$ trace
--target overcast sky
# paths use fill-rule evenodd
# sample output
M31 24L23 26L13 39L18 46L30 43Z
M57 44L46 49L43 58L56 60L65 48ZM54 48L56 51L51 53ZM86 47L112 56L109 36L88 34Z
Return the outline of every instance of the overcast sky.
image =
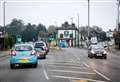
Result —
M86 26L87 24L87 17L88 19L87 10L87 0L25 0L27 1L23 0L24 1L20 0L6 0L6 24L10 23L13 18L15 18L22 19L25 23L25 24L29 22L33 24L36 24L41 23L47 26L47 27L50 25L55 25L59 26L66 21L70 21L68 22L71 23L71 19L73 16L73 21L77 26L77 15L79 12L79 16L80 20L79 19L80 26ZM103 30L108 31L109 29L113 29L112 30L116 27L117 11L117 4L116 6L117 1L115 0L89 0L91 1L90 6L90 26L96 25L103 28ZM0 5L0 25L3 25L2 18L2 2ZM1 1L3 0L0 0ZM41 2L42 1L44 2Z

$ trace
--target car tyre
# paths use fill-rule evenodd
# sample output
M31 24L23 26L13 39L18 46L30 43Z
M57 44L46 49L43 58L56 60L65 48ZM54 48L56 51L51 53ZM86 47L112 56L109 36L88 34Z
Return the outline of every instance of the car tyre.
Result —
M37 63L32 66L35 68L37 68L38 64L39 63Z
M46 59L46 55L45 54L44 59Z
M15 68L15 65L14 64L10 64L10 68L13 69Z
M93 58L93 56L91 55L88 56L91 58Z
M104 59L107 59L107 56L104 56Z

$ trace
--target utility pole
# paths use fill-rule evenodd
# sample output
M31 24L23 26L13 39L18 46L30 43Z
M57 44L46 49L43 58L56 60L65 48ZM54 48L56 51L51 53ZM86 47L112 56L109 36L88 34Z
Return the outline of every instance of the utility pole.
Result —
M78 18L78 48L79 46L79 33L80 35L79 28L79 13L77 14Z
M3 26L4 30L3 33L4 37L4 41L3 46L4 44L4 50L5 48L5 36L6 32L5 25L5 16L6 12L5 14L6 7L5 9L6 5L5 6L6 2L7 1L3 1Z
M88 44L89 46L90 34L90 0L88 0Z
M117 31L119 31L120 30L119 27L119 12L120 0L116 0L118 1L117 6Z

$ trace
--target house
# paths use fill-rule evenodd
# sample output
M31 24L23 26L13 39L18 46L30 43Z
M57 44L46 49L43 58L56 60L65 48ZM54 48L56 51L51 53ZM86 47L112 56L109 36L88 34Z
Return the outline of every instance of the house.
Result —
M79 35L79 31L75 25L76 24L73 24L69 25L66 21L63 25L62 23L62 26L57 28L57 44L61 44L62 47L77 47L79 44L79 38L78 40L79 37L78 33Z

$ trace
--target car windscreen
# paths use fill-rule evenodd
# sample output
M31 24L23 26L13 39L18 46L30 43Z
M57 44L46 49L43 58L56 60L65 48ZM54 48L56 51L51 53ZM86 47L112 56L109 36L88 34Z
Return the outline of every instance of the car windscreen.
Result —
M15 49L17 51L31 51L32 49L32 47L30 46L25 45L23 46L16 46Z
M94 47L93 50L97 50L102 51L105 49L102 47Z
M44 46L44 43L36 43L35 46L35 48L40 48Z

